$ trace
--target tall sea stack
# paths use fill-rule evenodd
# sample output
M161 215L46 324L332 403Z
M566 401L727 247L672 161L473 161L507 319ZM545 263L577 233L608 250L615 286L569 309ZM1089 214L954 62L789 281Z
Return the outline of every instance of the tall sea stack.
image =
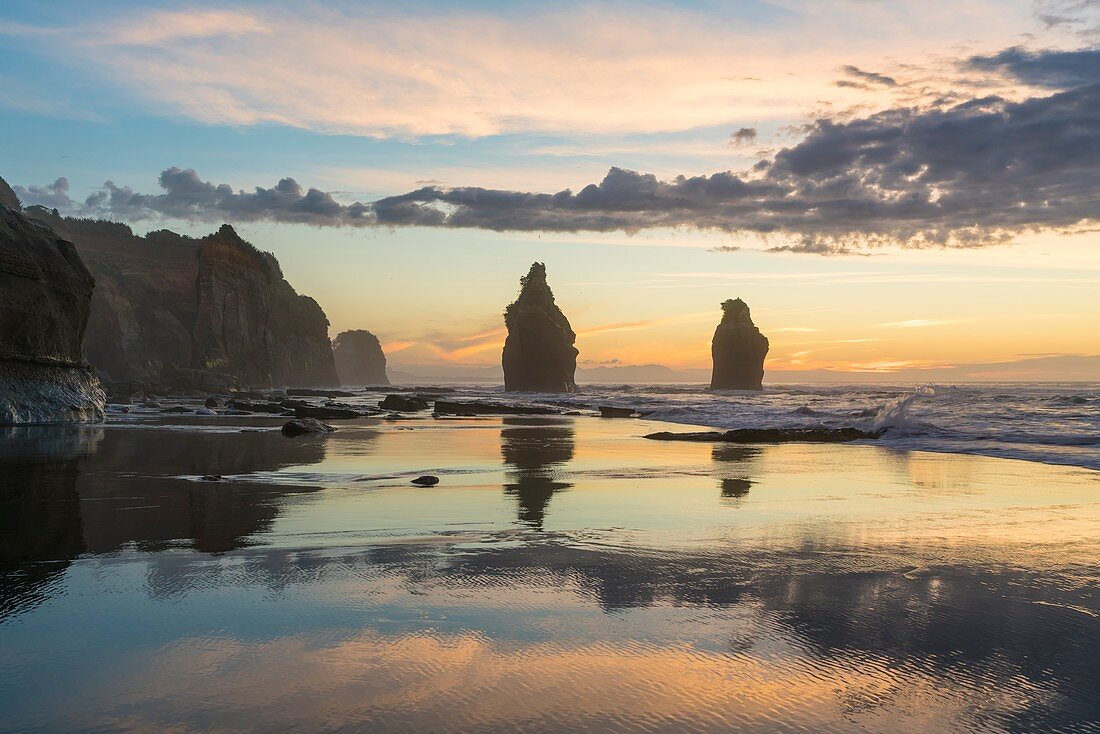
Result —
M503 350L502 361L506 391L553 392L572 392L576 391L575 374L578 351L574 346L576 336L565 316L555 303L553 294L547 283L545 265L537 262L532 264L528 274L521 278L521 288L518 298L506 308L504 316L508 334Z
M0 424L59 423L100 420L104 417L104 394L93 371L84 360L82 346L95 282L71 243L59 238L50 228L24 216L12 190L0 178Z
M749 307L739 298L734 300L728 300L722 303L723 317L715 332L712 342L712 353L713 365L711 389L762 390L763 364L769 348L769 341L752 322Z
M361 330L351 330L340 333L332 342L332 348L341 385L359 386L370 385L390 385L386 372L386 359L378 338L371 331Z

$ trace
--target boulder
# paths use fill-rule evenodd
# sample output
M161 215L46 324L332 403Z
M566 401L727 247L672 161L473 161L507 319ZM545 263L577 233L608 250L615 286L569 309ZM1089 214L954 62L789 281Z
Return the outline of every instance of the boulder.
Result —
M284 435L290 436L294 436L306 434L322 434L334 432L335 428L316 419L315 418L295 418L287 422L282 426L281 431Z
M386 372L386 359L378 338L371 332L364 330L353 330L340 333L331 343L337 371L341 385L390 385Z
M294 413L296 417L301 418L326 419L351 419L361 417L362 413L354 409L338 407L328 406L319 407L315 406L301 406L294 408Z
M633 416L637 412L632 408L626 408L610 406L598 406L601 417L608 418L628 418Z
M94 280L72 244L60 238L52 229L26 217L9 203L19 204L5 182L0 190L0 234L0 424L84 422L104 419L106 396L95 373L84 360L82 343L89 317Z
M574 346L576 336L565 316L555 303L553 294L547 283L545 265L537 262L532 264L528 274L521 278L521 290L516 300L505 309L505 322L508 333L503 350L502 359L506 391L551 392L570 393L576 391L575 376L578 351Z
M438 477L431 475L423 475L411 480L412 484L425 487L437 485L440 481Z
M427 400L417 396L407 396L395 394L390 394L378 404L382 409L394 411L411 412L425 410L429 407Z
M749 307L739 298L722 303L723 317L715 332L712 342L713 371L710 388L716 390L762 390L763 364L769 349L769 341L752 322Z

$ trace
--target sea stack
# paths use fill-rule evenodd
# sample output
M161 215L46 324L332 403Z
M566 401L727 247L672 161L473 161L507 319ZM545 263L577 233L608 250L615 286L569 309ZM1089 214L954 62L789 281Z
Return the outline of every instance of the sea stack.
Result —
M59 238L50 228L24 216L12 190L0 178L0 425L31 423L66 423L103 420L105 397L96 376L83 357L82 343L89 316L94 280L71 243Z
M762 390L763 364L769 348L769 341L752 322L749 307L739 298L722 302L723 317L715 332L712 342L712 353L713 365L711 389L724 390Z
M390 385L386 372L386 359L378 338L371 331L361 330L351 330L340 333L333 341L332 346L337 372L342 385L362 386L369 385Z
M553 294L547 283L545 264L536 262L531 267L527 275L521 278L521 288L518 298L505 309L505 322L508 333L503 351L502 360L506 391L547 392L572 392L576 391L575 374L578 351L574 346L576 336L565 316L555 303Z

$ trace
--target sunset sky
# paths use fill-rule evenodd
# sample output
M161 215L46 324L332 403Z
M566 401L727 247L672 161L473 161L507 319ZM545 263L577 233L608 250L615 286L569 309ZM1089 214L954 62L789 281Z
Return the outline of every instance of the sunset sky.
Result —
M94 3L9 0L0 7L0 172L27 205L39 203L73 215L122 219L141 232L165 227L201 236L229 220L246 239L277 255L291 284L320 302L336 332L361 327L380 335L392 365L498 365L504 336L501 314L532 260L544 261L559 304L578 333L581 365L658 363L678 368L708 368L710 339L726 298L742 297L772 344L767 368L874 371L1020 360L1042 355L1100 355L1100 3L1090 0L877 0L666 2L292 3L136 2L103 11Z

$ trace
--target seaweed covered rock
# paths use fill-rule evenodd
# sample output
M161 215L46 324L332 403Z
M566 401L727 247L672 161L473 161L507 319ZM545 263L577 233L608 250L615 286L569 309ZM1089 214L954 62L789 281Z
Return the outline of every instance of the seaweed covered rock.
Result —
M89 316L91 298L95 282L71 243L59 238L49 227L30 219L15 208L0 203L0 424L41 423L60 423L103 420L105 395L95 374L83 359L82 343ZM9 204L14 197L3 196L9 189L5 183L0 189L0 196Z
M739 298L722 303L723 317L714 334L712 345L713 368L710 389L761 390L764 371L763 364L769 349L769 341L752 322L749 307Z
M386 372L386 359L378 339L371 331L361 330L351 330L340 333L333 341L332 346L336 368L341 384L348 385L390 385Z
M553 392L572 392L576 391L575 374L578 351L574 346L576 336L565 316L555 303L553 294L547 283L545 265L537 262L532 264L529 273L521 279L520 296L505 310L505 321L508 333L503 350L502 361L506 391Z

